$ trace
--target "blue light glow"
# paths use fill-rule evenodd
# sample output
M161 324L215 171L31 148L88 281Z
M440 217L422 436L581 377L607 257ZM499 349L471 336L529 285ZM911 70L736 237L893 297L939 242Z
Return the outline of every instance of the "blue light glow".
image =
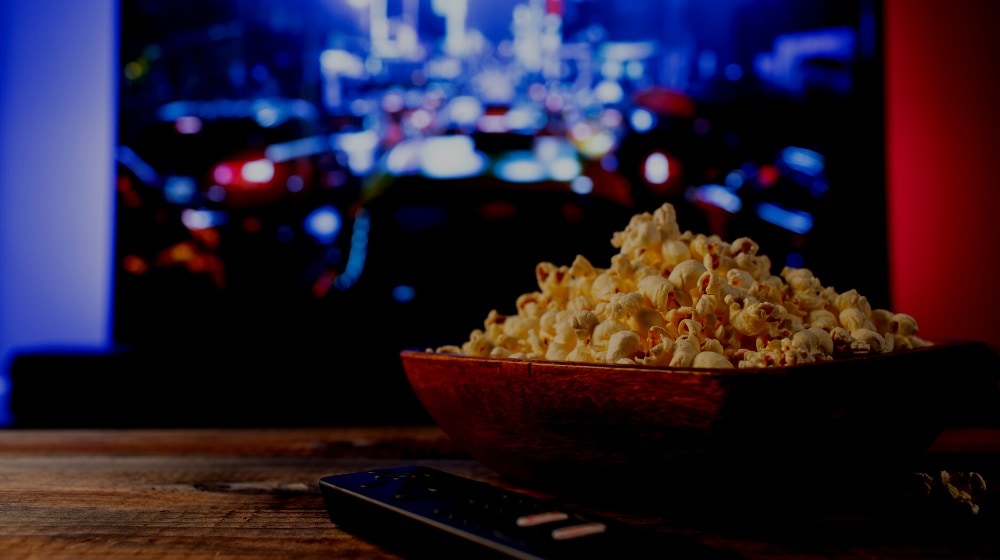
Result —
M116 154L117 160L130 170L141 181L147 185L152 186L156 184L158 180L158 175L154 169L150 166L130 148L126 146L118 146Z
M745 180L744 174L740 170L736 170L731 172L726 176L725 181L726 187L735 190L741 188Z
M355 213L349 255L343 271L334 281L334 288L341 290L346 290L353 286L360 277L364 269L367 257L367 250L370 226L370 218L367 211L363 209Z
M276 163L280 163L294 159L316 155L331 150L331 139L325 136L313 136L287 142L272 144L265 149L265 157L270 160Z
M337 210L332 206L327 205L315 209L306 216L304 222L304 229L308 233L321 244L330 244L334 242L342 227L342 218Z
M736 81L740 80L743 76L743 70L741 66L737 64L733 63L727 65L724 70L724 74L726 78L730 81Z
M771 203L762 203L757 206L757 215L763 220L795 233L802 234L808 233L813 227L813 216L805 211L785 209Z
M742 207L742 200L728 188L715 184L709 184L698 187L694 191L694 200L712 205L734 214L740 211Z
M81 3L75 0L0 0L0 116L0 263L0 426L15 420L6 406L10 388L7 368L16 351L67 348L107 350L111 341L111 313L113 269L114 167L115 149L115 93L120 69L116 67L118 2L103 0ZM137 158L129 166L141 179L156 187L155 175L145 173Z
M185 204L189 203L198 189L198 185L192 177L167 177L163 184L163 198L174 204Z
M656 118L654 114L648 110L643 108L638 108L631 112L629 121L633 129L640 133L645 133L652 129L656 124Z
M780 156L782 163L791 169L805 174L811 176L816 176L823 172L825 164L825 160L823 156L817 152L803 148L790 146L783 149Z
M404 285L400 285L393 288L392 292L392 296L395 301L402 303L408 302L413 300L415 296L415 290L412 286Z
M786 257L785 262L786 265L793 268L800 268L804 266L804 256L800 253L794 251L789 253Z

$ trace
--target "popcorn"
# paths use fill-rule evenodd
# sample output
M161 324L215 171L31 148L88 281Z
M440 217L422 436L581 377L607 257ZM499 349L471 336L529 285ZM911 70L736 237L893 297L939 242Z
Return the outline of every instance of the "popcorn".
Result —
M867 298L853 289L841 293L821 283L808 268L784 267L777 276L771 273L771 261L748 236L729 243L716 236L680 231L674 206L667 202L655 211L633 215L624 230L613 233L611 245L619 250L607 268L596 267L581 254L568 267L542 261L535 268L538 290L520 295L515 302L516 315L505 315L494 309L463 344L439 346L434 352L466 355L579 362L701 368L773 367L908 350L932 345L920 337L917 322L911 315L873 308Z
M960 472L941 470L935 475L922 472L915 473L907 492L917 507L915 511L934 514L955 520L971 519L980 514L979 499L986 495L987 485L984 478L979 473L970 471Z

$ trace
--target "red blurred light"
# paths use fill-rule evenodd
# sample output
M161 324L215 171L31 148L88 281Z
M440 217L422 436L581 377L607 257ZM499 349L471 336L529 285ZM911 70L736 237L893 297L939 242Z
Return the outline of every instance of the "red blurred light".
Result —
M760 186L766 188L770 188L776 184L780 176L780 171L774 165L766 164L760 167L757 174L757 180Z
M503 201L491 201L484 204L480 207L480 214L487 220L500 220L511 219L517 214L517 209L515 205L509 202Z

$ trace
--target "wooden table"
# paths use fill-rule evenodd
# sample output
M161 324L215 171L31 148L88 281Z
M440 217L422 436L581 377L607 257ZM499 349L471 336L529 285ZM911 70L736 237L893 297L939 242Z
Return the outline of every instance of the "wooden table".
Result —
M256 429L0 430L0 558L114 558L217 557L263 558L398 558L338 528L328 519L318 484L321 476L385 466L420 464L507 486L512 486L466 456L433 426ZM1000 429L963 429L945 432L928 454L942 465L969 465L984 471L991 485L975 523L919 523L910 529L887 530L886 520L865 514L820 516L797 525L748 529L737 525L688 523L674 515L622 510L610 511L577 496L569 501L655 530L686 533L708 546L730 550L752 559L827 558L859 559L884 558L912 560L954 558L1000 558L1000 515L996 513L1000 450Z

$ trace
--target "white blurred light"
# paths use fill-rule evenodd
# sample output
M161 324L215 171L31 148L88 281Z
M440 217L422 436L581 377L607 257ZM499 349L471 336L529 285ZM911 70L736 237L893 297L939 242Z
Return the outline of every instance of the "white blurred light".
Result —
M201 209L189 209L182 210L181 219L182 223L190 230L195 231L217 226L225 222L224 214L217 212Z
M665 184L670 177L670 166L666 155L660 152L653 152L646 158L643 168L643 174L646 180L652 184Z
M448 105L448 112L452 121L460 125L473 125L482 114L483 110L482 104L476 97L465 95L453 98Z
M544 180L547 175L545 167L542 163L535 158L532 152L521 151L510 153L499 161L496 165L496 173L498 177L506 181L519 183L536 182Z
M243 165L241 169L241 175L244 180L248 182L259 183L266 183L270 181L274 178L274 165L270 160L263 159L248 162Z
M617 81L610 80L602 80L594 89L595 98L602 103L609 104L614 104L620 102L624 97L624 91Z
M611 131L601 130L585 139L579 144L578 148L582 154L590 158L599 158L608 154L614 149L616 141L615 135Z
M580 163L576 158L566 157L560 157L549 164L549 174L551 178L557 181L570 181L580 175L582 171L582 167Z
M339 49L330 49L323 51L320 57L321 68L328 73L358 79L364 77L365 73L365 68L363 60L359 57L347 51Z
M424 175L433 178L457 178L473 176L481 173L485 166L485 157L479 152L475 151L473 142L470 137L461 135L431 137L424 140L421 155L421 170Z
M335 136L333 141L335 145L346 153L348 157L348 168L356 175L366 175L374 166L375 153L379 141L377 133L371 130L340 134Z
M388 172L392 175L397 176L416 172L420 167L421 149L422 147L421 140L413 139L408 139L400 142L393 147L387 155L385 164Z
M580 175L572 180L570 186L572 191L578 194L584 195L589 194L593 191L594 184L592 178L582 175Z
M195 134L201 131L203 124L201 119L195 116L182 116L175 121L175 129L181 134L189 135L190 134Z
M417 109L410 114L409 120L411 125L418 129L423 129L429 127L433 121L432 115L425 109Z

